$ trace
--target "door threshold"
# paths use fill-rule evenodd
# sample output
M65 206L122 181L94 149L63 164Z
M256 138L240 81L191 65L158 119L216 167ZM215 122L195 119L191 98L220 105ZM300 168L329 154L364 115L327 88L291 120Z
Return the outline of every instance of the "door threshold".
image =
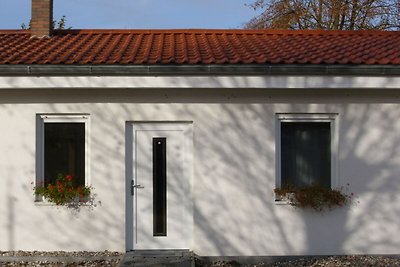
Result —
M190 254L190 250L188 249L146 249L140 250L133 250L129 252L127 252L133 256L156 257L182 257L186 256Z

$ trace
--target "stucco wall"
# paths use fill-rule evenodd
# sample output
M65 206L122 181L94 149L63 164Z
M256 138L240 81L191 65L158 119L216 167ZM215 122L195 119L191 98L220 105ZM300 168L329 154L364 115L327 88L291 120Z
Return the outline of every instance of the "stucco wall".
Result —
M399 92L395 90L316 90L223 89L149 89L138 90L128 89L44 90L36 89L0 90L0 119L2 123L0 147L0 250L125 250L125 121L194 121L194 240L192 249L199 255L282 255L359 253L364 254L399 254L400 242L398 238L400 210L400 148ZM274 203L273 190L275 186L275 114L284 112L303 113L339 113L339 139L338 172L341 185L350 184L349 189L357 195L359 203L351 206L320 214ZM90 113L91 163L91 181L101 205L89 211L84 208L79 214L51 206L35 205L32 190L35 179L35 159L36 125L35 116L39 113Z

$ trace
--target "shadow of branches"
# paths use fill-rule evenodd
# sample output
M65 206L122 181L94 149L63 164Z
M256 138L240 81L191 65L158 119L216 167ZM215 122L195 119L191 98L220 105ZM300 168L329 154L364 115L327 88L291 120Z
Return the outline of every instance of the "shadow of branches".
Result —
M366 90L250 89L159 89L145 90L105 89L55 90L0 90L0 119L7 127L2 131L0 177L2 188L0 212L7 215L0 218L0 250L125 250L125 121L193 121L194 133L194 182L193 187L194 209L194 238L192 250L201 255L248 255L353 254L373 254L396 253L400 243L394 234L400 230L397 222L400 211L399 201L400 145L400 124L397 119L400 115L398 91L373 89ZM275 113L339 113L339 176L341 185L350 184L350 190L358 196L359 204L327 213L319 214L274 203L275 171ZM91 181L101 205L92 210L73 214L62 208L34 204L31 183L35 178L35 117L37 113L90 113L90 155ZM176 188L177 195L182 189Z

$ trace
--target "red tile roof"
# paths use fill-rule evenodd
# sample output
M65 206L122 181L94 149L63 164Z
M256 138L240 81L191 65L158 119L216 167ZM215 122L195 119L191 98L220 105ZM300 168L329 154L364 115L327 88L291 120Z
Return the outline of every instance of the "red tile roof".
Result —
M266 64L335 64L400 65L400 32L364 31L327 31L305 30L301 31L279 30L69 30L55 31L52 37L46 38L31 38L29 30L0 30L0 65L11 64L64 64L68 65L129 64L137 65L150 64Z

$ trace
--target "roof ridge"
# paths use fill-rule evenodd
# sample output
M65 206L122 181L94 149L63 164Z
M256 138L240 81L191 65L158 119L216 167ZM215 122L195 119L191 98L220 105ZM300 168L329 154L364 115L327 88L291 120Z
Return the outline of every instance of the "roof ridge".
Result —
M54 33L64 33L68 32L73 33L116 33L127 34L131 33L150 34L169 34L195 33L218 33L222 34L226 33L251 34L259 34L292 35L301 35L305 34L310 35L331 35L335 34L340 35L364 35L379 34L400 35L400 31L393 31L371 30L292 30L270 29L72 29L68 30L55 30Z
M183 34L181 33L193 34L208 33L231 34L235 33L240 34L260 34L283 35L400 35L400 31L365 30L320 30L322 29L299 30L266 29L197 29L192 29L187 29L76 29L54 30L52 35L67 34L83 34L94 33L92 34L100 33L127 34ZM0 29L0 34L30 34L30 30L14 29Z
M16 29L0 29L0 34L30 34L30 30Z

